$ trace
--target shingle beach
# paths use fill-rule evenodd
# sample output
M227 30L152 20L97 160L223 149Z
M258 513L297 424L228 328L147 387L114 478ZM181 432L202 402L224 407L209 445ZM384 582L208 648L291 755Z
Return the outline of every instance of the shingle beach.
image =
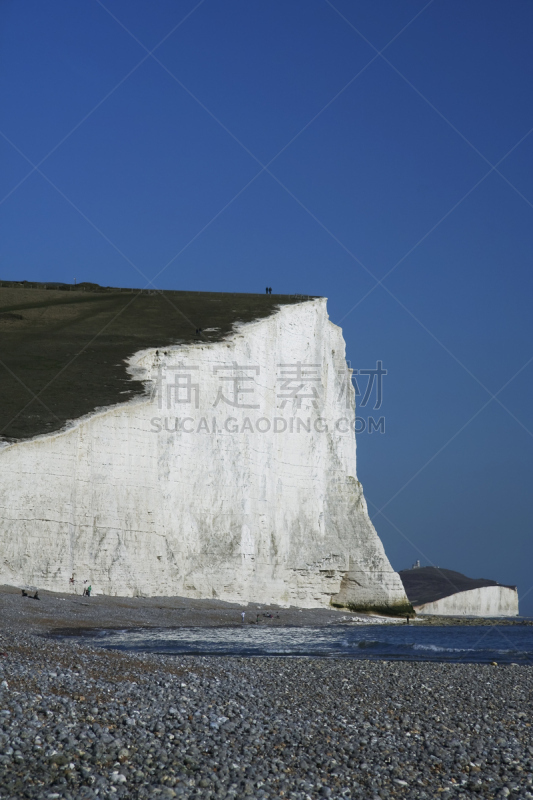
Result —
M382 798L533 797L533 744L531 733L532 670L528 667L455 664L404 663L308 659L260 659L132 655L56 641L11 629L0 637L0 798L78 799L85 798L295 798Z

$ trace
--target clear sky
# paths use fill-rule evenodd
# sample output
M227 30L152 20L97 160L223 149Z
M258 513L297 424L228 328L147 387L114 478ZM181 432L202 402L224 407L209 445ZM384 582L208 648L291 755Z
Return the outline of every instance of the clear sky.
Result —
M386 430L358 436L358 469L373 520L395 569L410 566L415 560L519 585L522 612L533 615L532 463L533 455L532 357L533 147L532 65L533 5L529 0L416 0L156 0L4 0L0 5L0 155L3 165L0 189L0 279L92 281L107 285L221 291L299 293L327 296L330 318L344 329L348 357L355 369L370 369L381 359L386 372L382 409L360 409L362 418L385 416Z

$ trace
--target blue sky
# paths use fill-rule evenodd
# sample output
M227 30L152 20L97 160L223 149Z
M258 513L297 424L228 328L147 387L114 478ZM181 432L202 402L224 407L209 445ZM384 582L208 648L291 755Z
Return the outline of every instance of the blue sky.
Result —
M387 432L358 436L358 467L372 517L395 569L404 568L416 560L519 585L523 612L533 615L532 472L533 451L531 297L532 293L533 209L532 3L520 0L434 0L430 3L394 0L180 1L104 0L61 1L4 0L0 7L0 101L1 105L0 262L2 279L89 281L113 285L220 291L262 292L267 283L277 292L327 295L330 318L344 328L348 358L356 369L372 368L380 359L387 370L382 408Z

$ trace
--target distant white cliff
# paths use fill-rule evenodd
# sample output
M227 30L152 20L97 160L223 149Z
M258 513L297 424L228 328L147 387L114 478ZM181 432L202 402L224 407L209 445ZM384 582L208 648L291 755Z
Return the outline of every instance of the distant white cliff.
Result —
M335 603L358 606L389 606L407 602L401 579L393 570L368 515L362 488L356 477L354 420L355 399L345 359L345 346L341 330L329 321L324 299L282 306L274 315L240 327L224 341L141 351L130 360L131 372L146 381L152 395L106 409L73 422L67 430L0 449L0 583L67 591L72 576L78 589L87 579L96 591L114 595L175 595L315 607Z
M421 567L419 561L412 569L403 570L399 573L408 598L417 614L424 615L496 617L503 616L514 616L518 614L518 594L516 586L501 585L494 580L485 578L471 578L457 571L434 566Z
M518 593L516 588L501 586L487 586L455 593L435 601L414 606L416 613L422 615L499 617L514 616L519 614L518 601Z

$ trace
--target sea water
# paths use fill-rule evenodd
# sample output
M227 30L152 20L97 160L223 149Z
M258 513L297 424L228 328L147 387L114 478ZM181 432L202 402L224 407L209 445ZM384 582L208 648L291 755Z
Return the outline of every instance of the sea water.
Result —
M333 625L329 627L271 627L244 623L238 627L183 627L172 629L147 628L131 630L100 630L70 637L79 642L124 651L176 655L256 657L310 657L441 662L533 664L533 626L527 625L438 626L396 625Z

